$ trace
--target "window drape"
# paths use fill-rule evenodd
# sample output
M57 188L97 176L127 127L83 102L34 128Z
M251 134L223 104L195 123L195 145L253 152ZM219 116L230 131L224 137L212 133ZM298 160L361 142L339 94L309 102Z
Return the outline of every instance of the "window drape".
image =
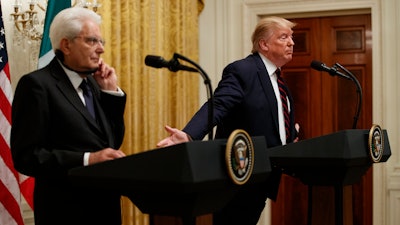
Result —
M116 69L120 87L127 93L127 104L125 113L126 129L125 139L121 148L127 155L133 154L156 148L157 142L168 135L164 128L165 124L181 129L196 111L199 107L199 74L181 71L171 72L167 69L158 69L146 66L144 60L146 55L158 55L163 57L167 60L171 59L175 52L185 56L193 61L198 61L198 17L204 5L203 0L114 0L112 1L101 1L102 6L98 10L103 20L102 28L103 36L106 41L105 50L103 57L105 61ZM123 211L123 225L149 225L148 216L140 212L125 196L121 202Z

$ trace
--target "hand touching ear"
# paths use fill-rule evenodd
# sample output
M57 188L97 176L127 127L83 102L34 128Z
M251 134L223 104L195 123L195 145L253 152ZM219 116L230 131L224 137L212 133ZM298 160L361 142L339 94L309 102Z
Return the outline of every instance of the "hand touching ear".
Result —
M99 63L99 67L97 71L93 75L95 79L99 85L102 90L118 91L117 90L117 76L115 72L115 69L107 64L101 59L100 59Z

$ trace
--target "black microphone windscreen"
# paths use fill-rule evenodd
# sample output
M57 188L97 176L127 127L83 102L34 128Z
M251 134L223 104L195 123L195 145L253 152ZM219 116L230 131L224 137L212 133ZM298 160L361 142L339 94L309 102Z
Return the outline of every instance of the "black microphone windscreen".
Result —
M148 67L149 66L156 68L162 68L164 66L165 62L165 60L160 56L151 55L147 55L145 58L145 63Z
M325 70L324 69L324 63L321 62L316 60L313 60L310 65L311 67L311 68L321 71Z

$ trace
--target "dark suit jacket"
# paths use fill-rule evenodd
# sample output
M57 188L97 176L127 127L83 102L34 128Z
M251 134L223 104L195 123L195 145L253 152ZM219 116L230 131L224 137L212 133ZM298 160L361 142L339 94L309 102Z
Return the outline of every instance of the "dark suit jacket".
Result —
M258 53L254 53L243 59L229 64L223 71L222 78L217 87L214 94L214 105L213 126L217 126L215 138L223 139L228 138L231 133L237 129L242 129L249 133L250 136L264 136L268 147L272 147L282 145L279 134L278 115L278 109L275 94L268 73L262 60ZM250 184L245 184L235 198L220 212L214 215L214 224L256 224L260 214L264 207L266 198L268 197L275 200L278 190L281 174L280 170L273 170L272 175L262 183L256 185ZM189 122L183 130L195 140L201 140L209 132L208 125L208 105L206 102ZM288 93L291 109L290 115L291 121L290 127L291 135L287 141L288 143L292 142L297 135L294 126L294 104L290 93Z
M35 177L34 207L35 225L56 224L121 224L120 203L120 196L104 191L86 189L75 187L69 182L67 174L69 169L83 165L83 152L91 152L110 147L118 150L124 137L124 123L123 116L125 107L126 97L114 96L101 92L93 77L88 76L88 80L93 90L97 114L97 121L92 118L57 60L53 59L49 65L39 70L26 75L21 78L17 86L12 107L12 118L11 147L15 168L21 173Z
M228 138L231 133L236 129L242 129L248 132L252 136L265 136L268 147L274 147L282 144L280 139L279 132L277 105L275 94L267 71L258 52L244 59L231 63L224 69L222 77L214 93L214 111L213 124L217 129L215 138ZM208 104L206 103L200 109L186 126L183 130L191 136L195 140L201 140L209 132L208 127ZM293 141L297 133L294 127L294 104L290 92L288 95L291 107L290 118L291 116L291 136L287 142L289 143Z

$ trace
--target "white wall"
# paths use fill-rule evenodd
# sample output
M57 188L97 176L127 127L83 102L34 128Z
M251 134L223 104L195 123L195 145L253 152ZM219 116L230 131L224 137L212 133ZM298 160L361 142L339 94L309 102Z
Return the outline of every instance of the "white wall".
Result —
M342 15L345 9L349 14L353 11L366 11L371 13L372 22L373 58L373 123L379 124L383 129L387 129L389 136L392 154L387 163L374 164L373 181L373 225L397 225L400 221L400 152L399 148L400 120L400 106L399 102L400 96L400 78L397 77L400 70L400 18L400 1L396 0L205 0L205 8L200 18L200 64L209 75L214 89L219 81L223 67L234 60L242 58L249 54L251 45L250 37L260 15L273 14L284 15L295 14L299 16L322 15ZM259 223L264 225L269 224L269 211L267 207L265 217ZM201 90L200 103L206 100L205 91Z

